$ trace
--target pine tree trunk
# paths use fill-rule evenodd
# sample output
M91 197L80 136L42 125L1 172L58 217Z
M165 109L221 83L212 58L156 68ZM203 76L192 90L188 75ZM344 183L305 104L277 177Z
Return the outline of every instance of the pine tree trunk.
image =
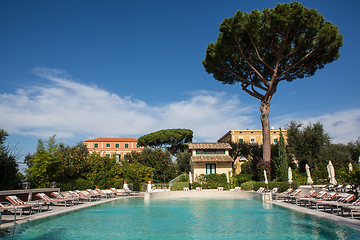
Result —
M260 117L262 125L263 143L263 160L266 162L270 162L271 156L271 150L270 131L269 115L270 105L270 101L266 102L262 101L261 104L260 109L261 113Z

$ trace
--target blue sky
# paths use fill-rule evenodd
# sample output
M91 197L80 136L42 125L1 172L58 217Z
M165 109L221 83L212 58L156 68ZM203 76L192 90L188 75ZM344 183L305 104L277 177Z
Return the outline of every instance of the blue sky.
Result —
M23 154L36 152L37 139L46 140L55 133L58 141L71 145L84 140L99 137L138 137L161 129L176 128L188 128L194 130L194 141L215 141L231 129L260 129L259 101L243 92L239 85L223 85L205 72L202 62L208 44L217 40L219 25L224 18L232 17L237 10L249 12L255 9L273 8L277 1L108 1L10 1L0 0L0 127L8 132L11 147L17 143ZM326 19L338 26L344 38L340 59L328 65L310 78L296 80L291 83L281 82L272 100L270 112L271 127L283 127L292 120L307 123L323 122L326 131L333 139L333 143L355 141L360 135L360 84L357 72L360 67L359 27L360 19L358 12L360 1L322 0L301 1L304 6L317 9Z

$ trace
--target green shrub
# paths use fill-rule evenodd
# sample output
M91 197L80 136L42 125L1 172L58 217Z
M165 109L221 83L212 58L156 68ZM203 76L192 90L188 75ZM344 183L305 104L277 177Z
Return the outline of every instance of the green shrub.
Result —
M242 183L240 187L244 190L251 191L249 190L254 190L254 187L256 182L254 181L250 181Z
M196 186L198 187L202 187L204 189L216 189L219 187L224 187L224 189L228 190L228 186L226 174L222 173L224 174L206 174L208 175L202 174L197 177L197 181L198 181ZM192 187L195 188L194 183Z
M238 175L234 175L233 177L235 181L235 183L234 181L235 186L240 186L242 183L247 182L252 180L252 176L254 175L248 174L236 174Z
M256 182L254 185L254 190L256 191L261 187L267 188L267 186L264 181L259 181L261 182Z
M194 184L193 182L191 186L193 190L194 189L197 187L201 187L201 184L198 182L194 182Z
M189 187L189 182L177 182L173 184L172 184L170 188L171 191L182 191L184 187Z
M78 190L92 189L94 188L94 184L90 181L89 181L85 179L79 178L75 180L73 180L68 182L58 183L58 187L62 190L60 191Z
M183 174L185 175L181 175L181 177L180 177L178 182L189 182L189 175L187 174Z

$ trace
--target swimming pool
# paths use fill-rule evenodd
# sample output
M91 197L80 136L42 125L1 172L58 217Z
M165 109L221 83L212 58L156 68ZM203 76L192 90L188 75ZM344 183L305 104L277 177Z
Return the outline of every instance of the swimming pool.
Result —
M256 200L238 199L225 200L217 199L190 199L168 200L152 200L146 201L138 198L134 199L122 199L64 214L23 224L16 226L15 235L1 236L6 239L360 239L360 232L351 228L308 215Z

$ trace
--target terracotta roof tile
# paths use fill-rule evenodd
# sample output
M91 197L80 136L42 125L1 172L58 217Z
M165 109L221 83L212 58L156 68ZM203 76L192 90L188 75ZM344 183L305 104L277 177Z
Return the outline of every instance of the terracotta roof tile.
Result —
M228 155L195 155L191 157L190 161L191 161L195 163L208 162L234 162L234 160Z
M94 138L96 139L92 139L84 141L85 142L137 142L137 139L133 138Z
M231 149L231 147L229 143L189 143L188 145L189 149Z

